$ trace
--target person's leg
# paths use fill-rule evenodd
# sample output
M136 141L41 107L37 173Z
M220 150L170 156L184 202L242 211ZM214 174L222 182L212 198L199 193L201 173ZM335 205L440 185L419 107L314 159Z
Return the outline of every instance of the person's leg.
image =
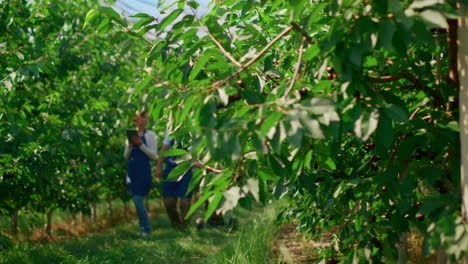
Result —
M137 214L138 215L140 228L143 235L147 235L151 233L151 229L147 211L144 204L144 196L142 195L134 195L133 198Z
M169 218L173 227L178 228L180 228L181 224L180 217L177 208L177 198L175 197L164 196L163 199L165 208Z
M191 219L185 219L186 216L190 208L191 204L191 198L186 197L182 197L181 199L180 197L180 211L183 227L184 228L187 226L190 220Z

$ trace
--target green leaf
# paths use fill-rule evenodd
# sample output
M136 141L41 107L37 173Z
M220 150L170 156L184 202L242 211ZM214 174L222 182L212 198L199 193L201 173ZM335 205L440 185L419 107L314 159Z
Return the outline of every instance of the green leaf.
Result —
M187 4L194 9L197 9L199 7L199 3L196 1L189 1Z
M99 6L101 7L98 7L99 12L103 13L104 14L112 20L117 22L122 23L121 18L121 17L113 8L109 7Z
M253 178L249 178L248 180L247 178L247 182L246 187L245 185L243 189L245 193L250 192L256 201L259 202L259 183L258 179Z
M153 22L154 20L155 22L155 18L151 17L146 17L148 18L144 18L135 23L133 27L134 30L138 30L142 27L147 25Z
M334 112L336 108L336 102L329 98L323 97L315 97L311 99L303 102L302 103L302 104L306 110L310 112L312 114L318 115L322 115L329 112Z
M209 220L208 219L214 212L218 207L223 197L223 194L220 192L219 192L215 194L213 199L209 202L207 210L205 214L205 221Z
M406 111L400 107L396 105L392 104L393 105L389 105L381 110L384 115L393 120L399 122L404 122L404 123L408 122L408 115Z
M215 124L216 120L214 114L216 110L216 105L212 102L207 103L209 104L204 105L200 111L199 119L200 121L199 122L200 126L205 127L213 128Z
M420 13L420 16L425 20L429 22L442 28L448 28L448 26L447 19L438 11L430 9L427 9Z
M393 43L393 36L396 32L396 28L393 22L389 19L383 19L379 24L379 44L384 48L388 50L392 49Z
M289 129L288 127L287 133L289 140L291 143L292 144L299 148L301 147L303 138L304 136L304 130L299 120L292 119L289 124Z
M265 96L262 95L262 94L255 91L249 90L245 90L242 94L245 98L249 104L261 104L265 102Z
M450 121L447 125L446 127L454 131L454 132L458 132L456 133L460 132L460 130L459 123L456 121Z
M189 217L202 205L213 195L213 191L207 191L203 193L202 193L201 197L191 206L188 212L186 217Z
M209 31L221 44L224 48L225 49L230 52L232 50L230 46L231 41L229 37L224 33L224 29L218 23L218 18L212 15L207 15L204 20Z
M270 114L263 122L260 129L260 137L263 138L267 135L271 128L272 128L277 125L282 116L283 115L279 112L275 112L271 114Z
M361 114L361 115L354 125L354 130L356 137L360 138L362 141L366 141L377 128L378 125L379 113L376 108L370 113L365 112Z
M93 21L99 13L99 11L95 9L92 9L88 11L86 15L85 20L83 27L84 30L89 24L93 22Z
M408 7L411 9L421 9L427 7L428 7L439 4L442 2L439 0L415 0L417 1L413 1L413 3Z
M192 166L190 161L186 161L176 166L169 174L165 181L178 181L178 178L184 175Z
M388 151L393 144L393 134L392 121L388 118L382 115L381 117L380 115L379 123L376 132L376 136L375 140L378 147L382 146L384 149L384 151Z
M319 121L315 119L310 117L308 113L305 111L301 111L298 113L298 117L301 124L304 129L305 132L311 137L317 139L323 139L326 137L325 136L320 126L320 125Z
M190 73L190 80L194 80L198 75L203 68L207 64L211 57L211 54L209 53L205 53L195 62L195 66L193 68Z
M229 97L225 90L222 88L218 88L217 90L220 97L221 102L226 106L227 104L228 106L229 101Z
M170 149L160 153L160 155L165 156L179 156L184 155L188 153L186 150L182 149Z
M158 30L161 32L170 24L183 12L183 9L177 9L175 10L165 17L164 18L159 25L159 26Z
M146 18L153 17L148 14L144 13L138 13L129 17L140 18Z

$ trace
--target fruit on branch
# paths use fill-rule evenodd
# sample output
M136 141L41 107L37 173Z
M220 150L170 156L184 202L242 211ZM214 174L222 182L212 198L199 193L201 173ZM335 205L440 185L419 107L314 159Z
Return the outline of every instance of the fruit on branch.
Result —
M333 67L329 66L327 68L328 75L327 76L328 80L333 80L337 77L337 73L335 71Z
M437 180L435 184L435 186L439 192L439 193L444 194L448 192L449 190L447 186L440 180Z
M365 150L368 152L375 147L375 144L373 143L369 143L365 145Z
M8 173L4 173L3 176L3 177L8 179L9 178L15 178L16 176L17 175L13 172L6 172Z
M419 201L418 200L415 204L416 207L420 207L422 204L423 203Z
M386 192L387 190L387 186L382 186L381 188L382 192Z
M371 238L371 243L377 248L381 249L382 248L382 244L379 240L374 237Z
M425 215L423 214L419 214L416 216L417 220L422 221L426 220L425 219Z
M319 177L315 179L315 181L316 183L324 181L324 177Z
M306 97L307 96L309 91L311 91L307 88L305 87L301 89L300 88L299 92L301 99Z
M244 84L243 80L239 79L238 81L237 79L237 85L242 88L246 87L245 86L245 82Z

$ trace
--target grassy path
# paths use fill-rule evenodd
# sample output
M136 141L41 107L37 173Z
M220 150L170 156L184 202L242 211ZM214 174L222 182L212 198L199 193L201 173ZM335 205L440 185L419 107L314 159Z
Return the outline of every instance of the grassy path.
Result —
M153 234L147 238L140 238L137 234L137 220L108 230L87 235L82 237L59 240L52 243L38 244L26 244L18 245L8 250L0 252L0 263L71 263L75 264L108 263L155 263L162 264L235 263L268 263L268 259L276 231L272 218L273 214L271 209L263 209L256 212L240 210L236 216L239 220L239 227L237 231L231 232L226 228L205 228L197 231L193 225L188 231L182 232L171 228L168 218L161 212L153 213L158 216L151 219Z

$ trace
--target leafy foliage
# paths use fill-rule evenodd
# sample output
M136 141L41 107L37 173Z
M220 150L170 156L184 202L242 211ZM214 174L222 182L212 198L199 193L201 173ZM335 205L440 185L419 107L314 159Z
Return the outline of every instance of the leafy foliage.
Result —
M180 9L185 5L192 5L194 1L178 1L178 9L170 10L160 23L150 24L145 16L130 29L130 36L154 30L155 37L145 50L146 67L152 67L148 74L155 81L140 94L149 94L153 98L151 117L165 120L178 138L190 133L192 145L191 154L211 166L224 168L223 172L205 174L202 201L210 199L214 205L244 204L256 196L265 201L274 197L290 196L294 202L283 213L284 217L299 220L301 229L313 235L320 234L320 229L336 228L336 245L320 253L324 256L337 255L344 263L361 259L394 262L397 257L395 246L403 232L418 229L425 235L424 250L426 255L441 247L452 258L460 258L466 247L466 223L460 216L457 88L448 76L447 18L456 17L455 1L242 1L226 0L216 2L211 12L201 19ZM95 17L87 16L90 26L99 25ZM109 22L121 29L125 24L122 20ZM110 20L116 15L100 17Z
M182 10L198 6L194 1L179 0L161 19L144 14L135 15L139 20L133 24L109 7L88 8L86 17L70 3L41 2L36 4L14 1L4 1L0 10L9 17L20 17L11 23L3 19L1 43L2 95L0 132L8 139L1 147L2 195L0 210L7 211L13 206L33 205L38 208L46 206L77 207L79 201L90 201L102 191L114 194L119 167L114 165L121 142L117 136L127 109L142 101L151 102L149 113L160 130L171 129L175 138L190 146L190 159L198 159L215 170L195 172L191 188L201 183L203 194L195 206L211 201L208 213L218 210L226 213L239 204L247 207L255 200L263 201L288 196L293 201L281 216L287 219L297 219L302 230L312 235L320 235L320 229L334 229L335 239L332 247L320 252L323 257L336 257L343 262L394 262L397 257L396 246L402 233L419 229L425 237L423 248L426 255L441 247L451 259L459 259L466 253L468 238L466 220L460 217L457 81L448 74L453 69L450 59L453 52L447 42L451 19L456 17L456 1L301 0L241 1L216 1L212 11L203 18ZM190 167L190 160L170 177L176 178ZM26 195L13 194L11 190L20 190Z
M7 214L22 207L42 211L60 208L76 212L80 211L89 212L89 203L94 202L101 197L110 197L128 199L124 185L124 165L122 156L123 142L122 132L127 123L127 112L136 109L126 93L133 76L138 75L133 68L137 60L133 55L138 46L124 54L121 45L108 41L108 38L121 41L129 38L120 33L95 35L93 31L82 31L86 11L97 4L92 1L3 1L0 5L1 20L0 25L1 30L0 71L1 75L0 132L4 140L0 148L0 212Z

